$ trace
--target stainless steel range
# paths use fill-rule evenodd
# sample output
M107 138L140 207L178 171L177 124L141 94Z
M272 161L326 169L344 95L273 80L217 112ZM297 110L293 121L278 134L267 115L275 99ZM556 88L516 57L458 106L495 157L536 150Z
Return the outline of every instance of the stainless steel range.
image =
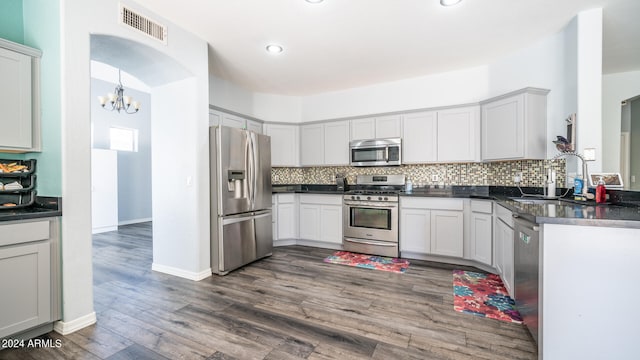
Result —
M398 238L398 194L402 189L405 183L405 175L363 175L357 177L355 189L347 192L343 198L343 246L344 250L353 252L395 257L399 257Z

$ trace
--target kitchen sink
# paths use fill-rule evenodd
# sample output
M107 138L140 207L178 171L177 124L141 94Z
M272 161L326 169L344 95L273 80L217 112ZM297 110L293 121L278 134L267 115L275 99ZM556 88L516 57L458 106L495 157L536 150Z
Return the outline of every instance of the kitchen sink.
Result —
M523 204L530 204L553 205L570 205L570 202L565 201L557 199L553 199L533 198L524 198L520 197L516 198L513 197L509 199Z

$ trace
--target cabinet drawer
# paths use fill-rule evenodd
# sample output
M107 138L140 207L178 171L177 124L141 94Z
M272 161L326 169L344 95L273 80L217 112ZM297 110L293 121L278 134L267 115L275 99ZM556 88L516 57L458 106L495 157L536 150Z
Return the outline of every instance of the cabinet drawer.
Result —
M310 194L300 194L300 204L309 204L330 205L342 205L342 196L336 195L332 195Z
M464 207L464 200L460 199L438 198L429 198L407 197L401 197L400 204L402 208L432 209L441 210L457 210L462 211Z
M513 219L512 212L502 206L497 206L496 209L496 216L506 224L513 228L514 224L513 223Z
M12 223L4 225L0 225L0 246L30 242L35 241L46 240L50 238L49 227L50 229L49 220L45 221L27 222Z
M277 203L280 204L291 203L295 203L295 200L296 194L290 193L292 194L278 194L278 196Z
M487 201L471 200L471 211L474 212L486 213L491 214L492 212L492 206L493 202L491 201Z

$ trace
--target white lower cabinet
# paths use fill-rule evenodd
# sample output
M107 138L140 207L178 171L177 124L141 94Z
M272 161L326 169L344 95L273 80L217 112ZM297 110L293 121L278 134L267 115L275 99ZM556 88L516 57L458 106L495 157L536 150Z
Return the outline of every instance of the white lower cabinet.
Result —
M327 243L338 244L342 244L342 196L336 195L302 194L300 196L299 216L300 222L300 239L305 240L317 241Z
M297 200L295 194L276 194L275 197L275 209L272 217L275 219L274 228L274 241L279 240L296 239L298 236L298 221Z
M60 319L59 303L59 226L58 219L45 219L23 220L7 222L0 222L0 275L0 287L2 291L0 298L0 338L4 338L27 330L40 331L33 328Z
M455 257L463 257L463 244L464 230L463 211L439 210L431 210L431 254Z
M320 219L321 205L313 204L309 204L301 203L299 209L300 231L300 238L304 239L313 240L320 240Z
M400 251L410 253L440 255L455 257L463 257L464 229L464 201L460 199L402 197L400 203Z
M514 247L513 242L514 234L513 225L511 217L511 212L500 206L496 206L495 233L494 243L495 249L494 255L495 259L494 266L501 277L506 288L511 297L517 296L514 292Z
M401 252L424 253L429 253L431 245L431 220L430 211L425 209L403 208L400 211L400 242L399 246Z
M471 200L471 204L470 229L469 233L470 239L469 243L470 247L470 258L481 263L491 266L493 265L493 228L492 201L487 201Z

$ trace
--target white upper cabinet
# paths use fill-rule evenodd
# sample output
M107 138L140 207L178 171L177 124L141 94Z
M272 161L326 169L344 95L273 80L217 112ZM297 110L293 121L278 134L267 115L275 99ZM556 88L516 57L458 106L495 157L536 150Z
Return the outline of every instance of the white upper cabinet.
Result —
M545 159L547 142L551 139L547 139L546 128L547 119L546 98L547 90L529 88L482 102L482 128L481 132L482 142L482 160L534 159Z
M348 121L337 121L324 124L324 165L329 165L333 166L340 165L349 165L349 144L350 134Z
M299 165L299 144L299 129L298 125L265 124L265 134L271 137L271 150L272 166L288 166L290 167Z
M226 112L210 109L209 112L209 126L217 126L219 125L236 128L245 129L258 133L263 134L263 124L260 122L251 120L235 115L226 113Z
M300 126L300 153L302 166L345 165L349 164L349 121L337 121L335 122L305 125Z
M316 166L323 165L324 161L325 142L324 135L324 128L323 124L314 124L310 125L304 125L300 127L300 162L302 166Z
M256 133L262 134L263 132L263 124L259 122L250 120L246 120L246 129L252 131Z
M351 140L357 140L372 139L376 138L375 125L375 118L365 118L363 119L359 119L351 120L350 123L351 130L350 135Z
M39 68L41 52L6 40L0 39L0 93L0 119L1 123L0 140L0 150L7 150L19 152L34 151L40 151L40 111Z
M437 157L439 162L471 162L480 160L480 131L479 106L473 106L471 107L462 107L438 111L437 116Z
M402 115L390 115L392 116L387 116L375 118L375 132L376 130L375 138L397 138L402 136Z
M373 118L354 119L350 121L351 125L351 140L359 140L381 138L395 138L402 137L402 115L391 115L389 116L385 116Z
M434 110L429 112L411 113L404 116L403 133L403 163L418 163L433 162L437 161L437 114Z
M219 111L210 109L209 112L209 127L221 125L222 121L222 113Z
M246 120L237 116L224 113L223 112L221 125L229 127L244 129L246 128Z

